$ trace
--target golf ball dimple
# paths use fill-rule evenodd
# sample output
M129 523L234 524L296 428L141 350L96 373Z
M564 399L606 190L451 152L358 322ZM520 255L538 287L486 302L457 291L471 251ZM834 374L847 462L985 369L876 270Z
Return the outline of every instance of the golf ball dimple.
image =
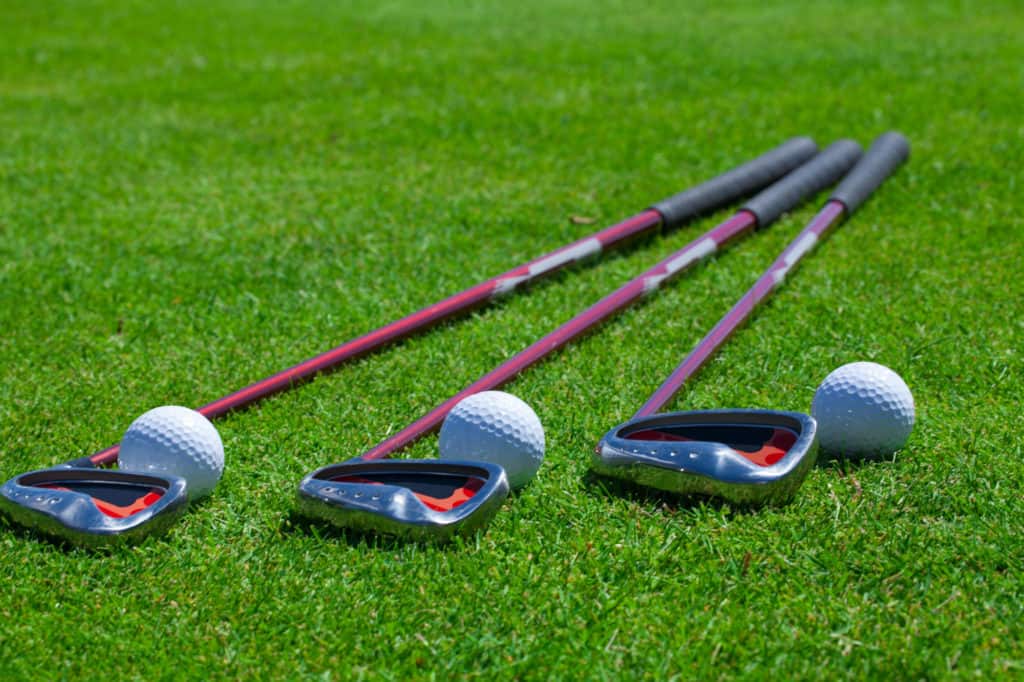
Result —
M224 468L224 450L219 434L211 422L199 412L181 406L162 406L144 413L131 424L121 441L119 453L119 467L126 470L157 475L173 475L186 479L189 499L194 500L207 496L218 483Z
M545 436L541 422L531 407L516 396L500 391L486 391L468 397L458 403L447 416L441 429L439 445L441 459L458 459L484 461L500 465L505 471L512 489L522 487L534 477L544 459L545 449Z
M818 423L819 444L823 452L854 457L881 456L889 455L904 445L912 430L915 420L914 398L905 382L897 373L882 365L870 362L854 362L837 368L827 376L816 391L812 404L812 415Z

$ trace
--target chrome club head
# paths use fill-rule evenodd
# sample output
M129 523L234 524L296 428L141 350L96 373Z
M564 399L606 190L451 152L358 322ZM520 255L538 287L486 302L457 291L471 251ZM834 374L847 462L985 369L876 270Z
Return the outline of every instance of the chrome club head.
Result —
M420 540L449 541L455 536L469 533L485 525L498 510L510 491L506 475L500 466L486 462L421 460L356 461L320 468L305 477L298 487L299 512L306 516L359 532L373 532Z
M673 493L715 496L735 503L756 505L786 502L792 497L815 462L817 451L817 425L813 418L801 413L766 410L725 409L658 414L634 419L609 431L597 445L591 467L598 474Z
M19 524L80 546L93 548L112 544L137 542L151 535L164 532L184 513L188 503L185 479L173 476L154 476L123 471L76 467L66 467L34 471L14 477L0 487L0 511Z

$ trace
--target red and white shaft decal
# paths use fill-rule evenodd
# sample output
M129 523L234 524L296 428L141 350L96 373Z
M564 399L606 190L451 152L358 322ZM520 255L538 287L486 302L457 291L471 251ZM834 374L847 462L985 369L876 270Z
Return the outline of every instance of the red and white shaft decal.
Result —
M774 149L734 169L667 199L635 216L531 261L407 316L200 407L198 411L212 419L292 387L323 372L479 307L524 285L579 261L594 256L665 225L671 227L744 197L782 177L814 155L817 147L810 138L793 138ZM103 466L116 463L119 447L114 445L76 462L80 466ZM676 263L677 269L688 264Z
M318 374L368 354L384 346L428 329L448 319L479 307L520 287L656 229L662 224L661 214L654 210L647 210L642 213L504 273L332 349L259 381L197 409L208 418L214 419L231 411L245 407L311 378ZM89 457L95 466L114 464L120 447L115 444Z
M463 399L476 393L497 388L542 359L613 316L675 276L717 251L730 242L753 230L757 221L751 212L741 211L629 282L531 345L441 404L427 414L363 454L359 460L374 460L384 458L403 448L439 427L449 412Z
M841 222L845 215L845 207L840 201L830 201L787 247L771 266L701 341L635 414L634 418L646 416L660 412L693 374L697 372L710 357L752 313L757 306L781 284L789 272L827 233Z

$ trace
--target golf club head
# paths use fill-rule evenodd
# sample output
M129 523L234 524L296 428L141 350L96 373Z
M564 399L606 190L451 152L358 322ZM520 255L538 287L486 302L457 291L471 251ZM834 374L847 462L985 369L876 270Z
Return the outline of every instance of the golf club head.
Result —
M308 517L360 532L383 533L408 539L447 542L457 535L466 534L486 525L500 507L510 490L506 475L500 466L491 463L453 460L409 460L363 461L355 460L318 469L305 477L298 487L299 512Z
M802 413L751 409L724 409L667 413L637 418L613 428L599 442L592 460L592 469L599 474L667 492L689 495L696 494L717 497L739 504L759 505L785 502L792 498L816 460L817 451L817 424L813 418Z
M18 524L67 541L75 545L94 548L112 544L137 542L150 535L165 532L187 508L186 480L173 476L154 476L118 470L72 467L62 467L29 472L12 478L0 488L0 511Z

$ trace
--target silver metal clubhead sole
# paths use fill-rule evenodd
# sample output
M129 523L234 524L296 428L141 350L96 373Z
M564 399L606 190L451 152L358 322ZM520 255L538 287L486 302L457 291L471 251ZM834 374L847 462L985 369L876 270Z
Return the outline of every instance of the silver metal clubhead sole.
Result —
M592 469L598 474L663 491L685 495L702 495L721 498L734 503L756 505L784 503L792 498L815 463L817 455L817 423L808 415L794 412L742 409L723 409L667 413L634 419L610 430L599 442L592 459ZM734 440L750 441L754 449L758 449L757 441L771 435L769 431L783 433L785 449L771 448L774 457L761 461L724 442L725 438L707 438L713 434L727 434Z
M185 479L173 476L157 477L118 470L66 467L33 471L12 478L0 487L0 512L20 525L83 547L96 548L122 543L131 544L150 536L164 533L186 511L188 503ZM97 502L111 497L140 498L151 494L154 499L144 501L137 510L126 511L121 515L111 515L114 505L104 505L109 512L104 512Z
M317 470L304 477L298 488L298 512L307 517L359 532L382 533L407 539L446 542L458 535L465 535L485 526L498 510L510 491L505 471L498 465L482 462L446 460L387 460L383 461L356 461L332 465Z

